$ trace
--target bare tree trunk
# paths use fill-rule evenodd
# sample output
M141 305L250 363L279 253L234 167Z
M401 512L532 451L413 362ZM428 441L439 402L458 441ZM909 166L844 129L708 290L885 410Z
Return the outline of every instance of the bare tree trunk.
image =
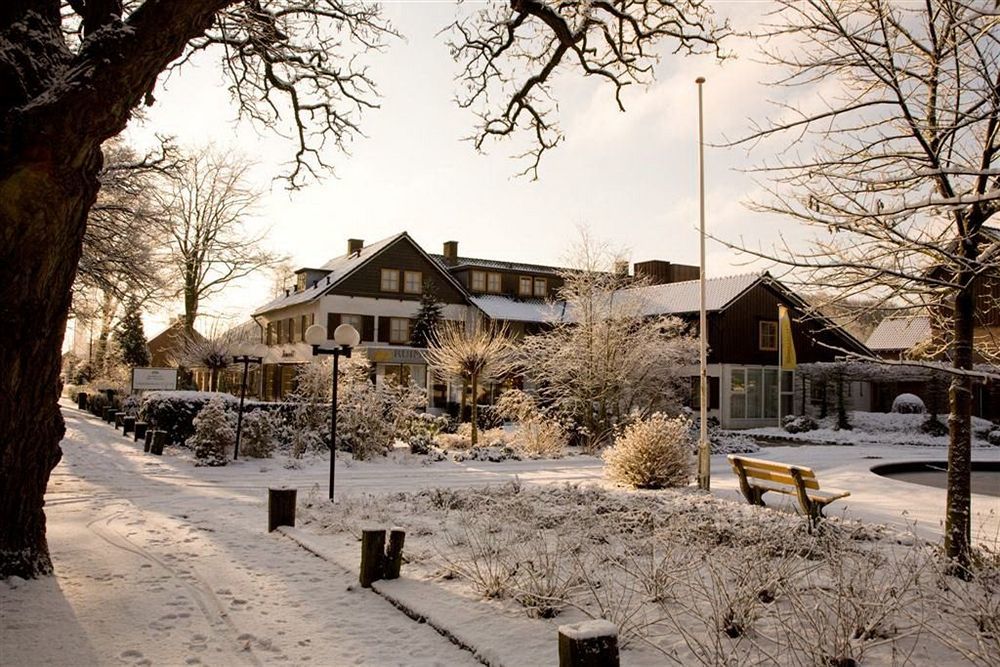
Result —
M50 473L62 457L59 443L65 430L58 404L60 351L88 210L96 196L101 159L98 147L84 154L85 163L70 171L48 161L0 163L0 246L0 319L4 324L0 329L0 483L0 577L19 576L27 579L52 572L52 567L45 535L44 495Z
M946 555L963 571L969 566L971 541L971 434L972 388L971 381L967 376L957 375L952 379L949 394L950 411L949 423L948 480L945 541ZM974 301L973 273L964 271L958 278L963 286L956 295L954 305L954 323L953 368L971 371L973 365Z
M198 312L199 301L196 290L191 285L186 285L184 293L185 310L184 315L184 329L185 335L189 340L193 340L195 331L194 327Z
M471 443L474 448L478 441L478 375L473 373L471 380L472 395L471 414Z

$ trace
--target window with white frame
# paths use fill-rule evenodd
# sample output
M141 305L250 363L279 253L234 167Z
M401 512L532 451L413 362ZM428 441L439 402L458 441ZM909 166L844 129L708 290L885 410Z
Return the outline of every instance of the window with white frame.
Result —
M542 278L534 278L534 296L539 297L545 297L547 294L547 283L546 279Z
M363 318L361 315L353 314L342 314L340 323L350 325L356 329L360 335L363 331ZM328 337L332 338L332 331Z
M422 273L417 271L404 271L404 277L403 292L411 294L420 294L422 290Z
M763 351L777 351L778 347L778 323L775 321L761 321L759 324L759 349Z
M390 318L389 343L406 343L410 341L410 320L407 318Z
M531 296L532 294L533 282L531 277L520 276L519 281L519 287L518 294L521 296Z
M471 290L478 292L486 291L487 285L487 276L485 271L471 271Z
M491 293L500 293L502 290L501 273L489 273L487 279L487 291Z
M381 280L380 287L381 291L394 292L398 292L400 288L399 277L399 271L395 269L383 269L381 271Z
M731 370L729 395L730 403L730 417L734 419L777 419L779 408L779 374L777 368L744 368Z

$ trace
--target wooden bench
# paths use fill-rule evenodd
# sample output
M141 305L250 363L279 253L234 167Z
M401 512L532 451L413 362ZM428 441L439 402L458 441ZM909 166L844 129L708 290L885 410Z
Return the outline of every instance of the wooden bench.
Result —
M741 492L750 504L765 506L762 496L769 491L795 496L803 513L815 524L823 516L822 511L827 504L850 495L847 491L820 490L815 473L810 468L729 454L728 459L739 480Z

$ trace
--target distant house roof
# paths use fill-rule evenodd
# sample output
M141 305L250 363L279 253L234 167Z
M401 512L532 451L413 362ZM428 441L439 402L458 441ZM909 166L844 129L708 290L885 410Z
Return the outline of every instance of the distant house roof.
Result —
M564 308L563 302L549 302L539 299L519 300L507 297L494 295L470 296L471 302L492 320L498 320L545 323L553 323L561 320Z
M931 338L932 333L930 317L924 316L915 316L913 317L892 317L882 320L867 340L866 344L873 352L888 351L900 351L907 350Z
M183 318L178 317L164 330L149 339L147 345L151 358L150 362L153 367L168 367L176 364L178 358L186 343ZM196 341L202 341L206 338L195 329L193 337Z
M557 275L567 270L563 268L499 260L461 257L457 257L454 265L448 264L444 255L438 254L429 255L446 269L451 270L462 268L480 268L504 270L513 272L536 273L541 273Z
M700 280L687 281L633 288L629 291L638 295L645 303L644 309L646 315L677 314L700 311ZM769 278L768 274L752 273L732 276L706 279L706 310L712 312L721 310L765 277Z

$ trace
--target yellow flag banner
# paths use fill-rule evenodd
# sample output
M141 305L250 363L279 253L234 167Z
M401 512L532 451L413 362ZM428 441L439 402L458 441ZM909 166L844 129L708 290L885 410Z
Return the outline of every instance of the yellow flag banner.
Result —
M780 346L781 366L782 370L794 370L796 367L796 356L792 331L790 314L787 308L783 305L779 305Z

